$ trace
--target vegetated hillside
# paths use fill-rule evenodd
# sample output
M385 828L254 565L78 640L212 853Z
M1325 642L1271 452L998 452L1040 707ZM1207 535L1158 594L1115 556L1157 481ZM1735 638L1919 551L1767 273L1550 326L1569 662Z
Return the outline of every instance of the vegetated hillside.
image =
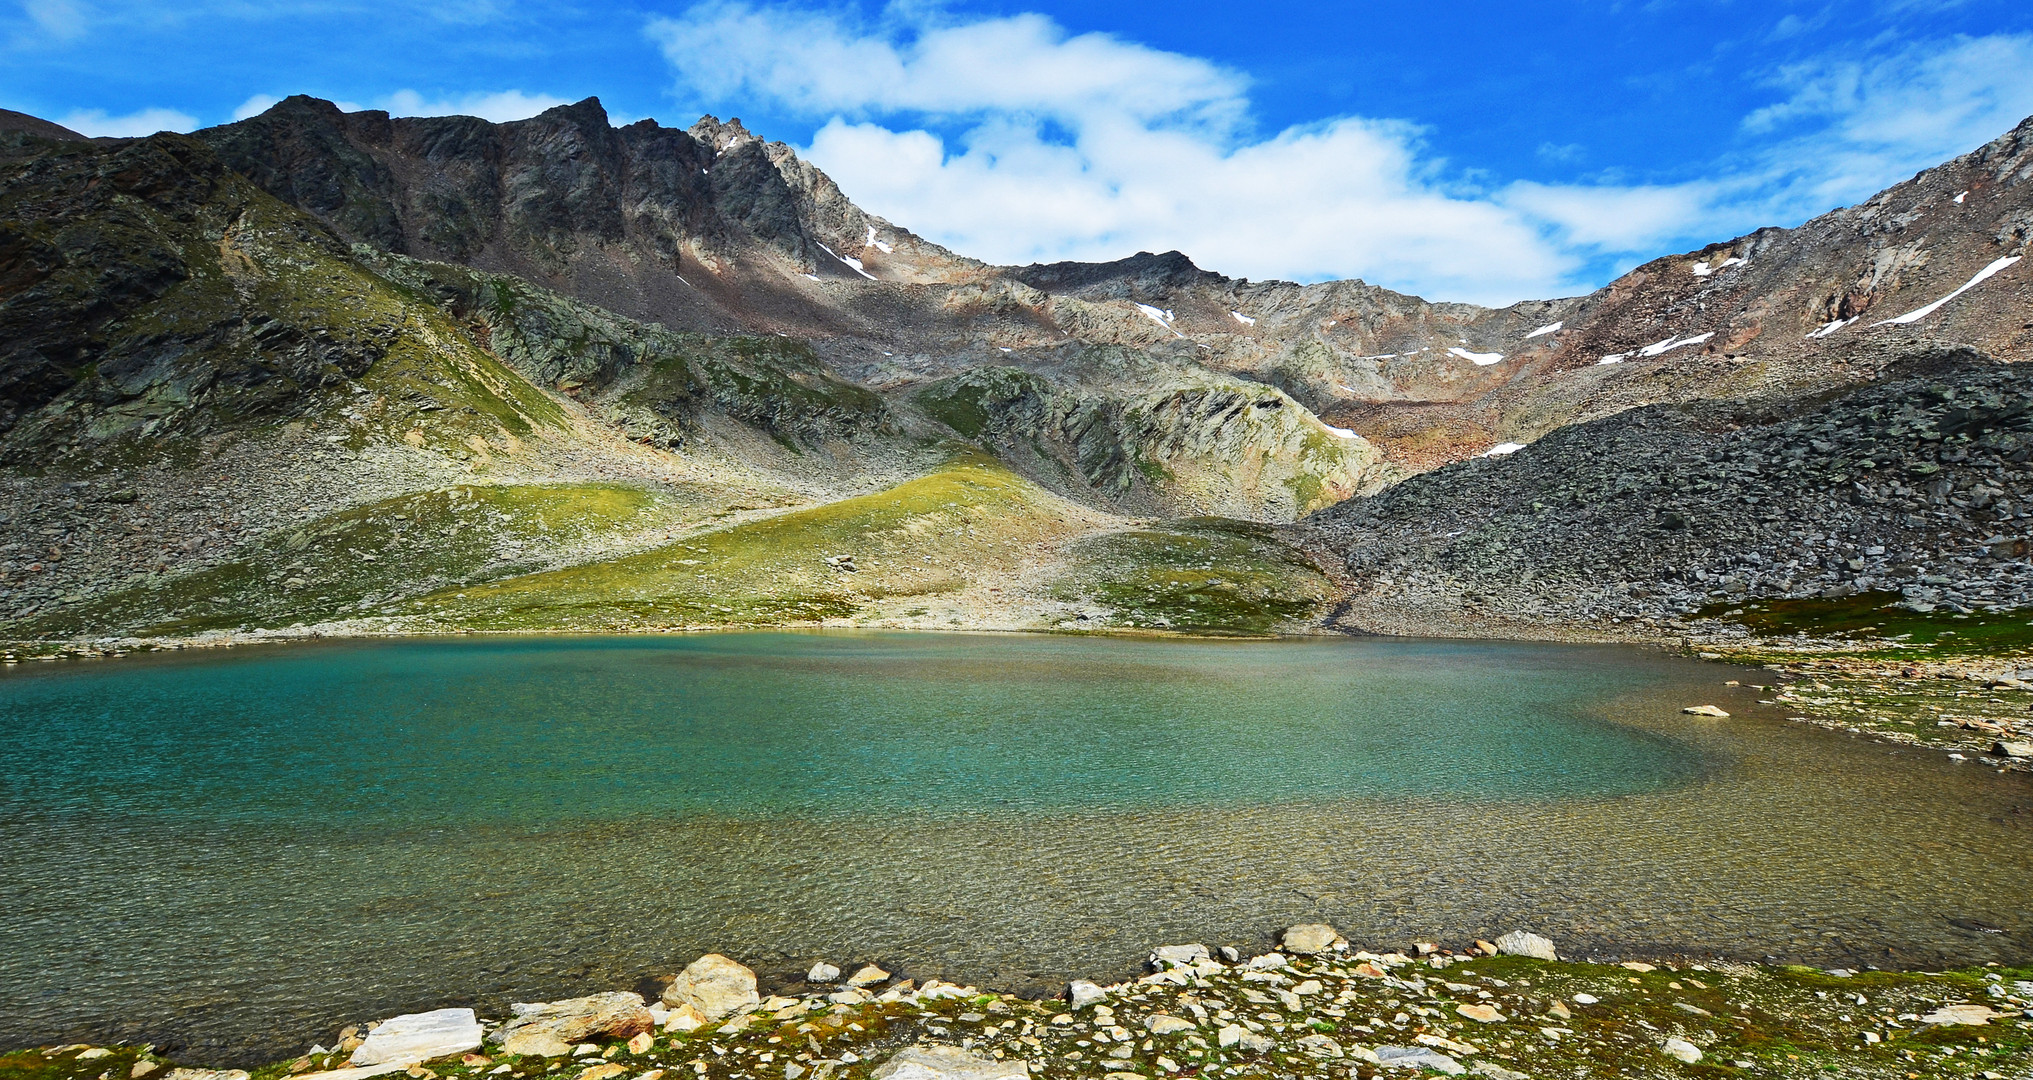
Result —
M2033 215L2033 122L1854 208L1648 264L1591 296L1489 308L1427 301L1356 281L1306 285L1226 279L1173 252L1106 263L997 268L961 257L861 210L794 150L708 116L684 131L646 121L615 129L593 99L514 123L389 117L295 97L256 118L186 136L91 141L32 118L0 118L0 456L8 487L0 599L16 633L581 624L590 584L649 581L626 560L654 551L656 601L603 627L827 617L905 625L1120 626L1263 630L1303 624L1327 597L1321 579L1262 529L1137 521L1215 515L1276 524L1505 442L1548 445L1455 467L1321 519L1363 585L1341 623L1434 627L1447 622L1668 616L1706 593L1641 584L1658 552L1610 543L1568 591L1631 579L1630 609L1480 578L1482 562L1430 541L1427 504L1461 484L1495 507L1571 434L1663 422L1694 426L1864 387L1920 335L2019 360L2033 341L2033 276L2022 260ZM981 556L971 581L843 589L842 533L816 526L791 545L755 522L889 489L903 506L935 487L1031 539L1020 557ZM970 559L931 515L873 545L890 576L912 543L932 562ZM743 604L716 604L672 584L682 542L728 562L692 577L745 582ZM1810 499L1795 507L1804 544L1851 543L1847 503ZM483 609L470 589L535 573L556 594ZM1672 557L1714 577L1733 543L1771 561L1760 531ZM995 455L997 483L944 485L971 446ZM1792 577L1722 575L1776 595L1806 589L1805 561ZM1566 571L1505 539L1515 569L1565 581ZM1819 481L1787 471L1762 501ZM1909 583L1874 571L1837 588Z
M1776 601L1843 601L1831 608L1866 610L1897 603L1912 611L1965 614L2033 605L2033 523L2033 367L2005 364L1964 347L1914 341L1858 356L1872 373L1864 384L1811 396L1774 395L1740 401L1645 407L1562 429L1513 454L1455 464L1317 514L1306 523L1345 566L1351 588L1336 624L1352 628L1429 633L1500 632L1559 627L1600 634L1677 632L1698 618Z
M343 241L323 222L277 200L224 166L202 141L179 135L82 143L15 133L0 145L0 262L3 266L0 449L8 484L0 581L8 634L27 637L392 626L436 590L617 559L728 528L727 557L739 561L743 521L888 488L949 468L955 434L907 393L881 393L837 376L807 341L778 335L707 335L638 322L505 274L418 260ZM1005 500L1050 542L1122 526L1110 510L1127 504L1170 515L1213 511L1287 519L1380 480L1359 440L1335 435L1277 391L1135 356L1136 379L1091 390L1077 431L1030 430L1031 445L1043 448ZM768 584L852 574L824 560L854 546L831 535L828 550L775 542ZM1000 591L988 579L1035 570L1025 558L958 559L969 571L920 592ZM892 593L862 589L856 603L740 609L763 621L852 611ZM958 484L946 506L963 518L992 502L986 487ZM1032 624L1052 611L981 612L965 605L963 623ZM728 606L704 604L695 624L727 623ZM897 541L939 546L921 521ZM525 605L577 626L565 604ZM1036 485L1038 478L1088 504L1066 504ZM929 619L929 606L913 603L898 618ZM667 625L647 612L628 625Z

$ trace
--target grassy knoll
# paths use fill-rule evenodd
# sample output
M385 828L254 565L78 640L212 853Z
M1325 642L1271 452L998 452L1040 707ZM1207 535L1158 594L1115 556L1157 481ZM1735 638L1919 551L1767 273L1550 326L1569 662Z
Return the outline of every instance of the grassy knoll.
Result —
M1218 518L1198 518L1158 527L1107 534L1081 542L1070 553L1069 565L1051 587L1058 599L1099 604L1111 609L1114 622L1196 633L1225 634L1270 634L1313 615L1332 592L1324 574L1267 527Z
M936 472L889 489L689 538L640 554L466 588L444 589L413 604L415 628L608 630L725 625L771 625L847 617L881 604L961 591L978 579L1012 573L1035 547L1075 530L1077 510L986 457L968 454Z

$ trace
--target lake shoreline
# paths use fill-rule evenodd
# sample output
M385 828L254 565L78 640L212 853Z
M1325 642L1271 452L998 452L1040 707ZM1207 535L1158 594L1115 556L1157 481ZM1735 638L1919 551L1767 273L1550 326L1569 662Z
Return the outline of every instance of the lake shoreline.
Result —
M432 1080L478 1080L489 1077L619 1080L628 1076L812 1080L994 1080L1225 1076L1479 1075L1495 1080L1564 1074L1582 1078L1669 1075L1696 1063L1741 1075L1789 1076L1828 1068L1863 1077L1970 1076L1969 1068L2017 1069L2033 1063L2033 968L1986 966L1948 972L1903 972L1744 964L1674 955L1638 960L1555 958L1555 943L1524 931L1451 947L1423 941L1377 952L1352 945L1329 925L1290 926L1265 950L1185 944L1153 948L1141 970L1106 985L1077 979L1048 996L1020 996L858 963L816 962L797 984L770 987L737 961L706 955L676 975L639 981L635 987L491 1014L459 1010L334 1022L301 1054L194 1055L155 1045L72 1043L0 1053L0 1071L23 1080L143 1080L363 1080L379 1073Z

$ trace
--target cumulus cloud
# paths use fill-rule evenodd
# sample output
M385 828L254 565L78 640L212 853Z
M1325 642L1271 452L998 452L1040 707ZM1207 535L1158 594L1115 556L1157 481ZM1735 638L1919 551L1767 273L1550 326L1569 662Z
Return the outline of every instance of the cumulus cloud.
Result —
M475 92L452 97L427 98L415 90L403 89L376 99L365 105L350 101L335 101L339 108L348 112L371 108L384 110L396 116L443 116L454 115L475 116L498 123L524 119L568 102L564 99L548 95L527 93L518 89L492 92ZM266 111L282 100L274 95L254 93L232 112L233 120L243 120Z
M1248 76L1203 59L1157 50L1109 34L1071 34L1040 14L958 19L924 7L893 6L877 21L795 7L715 0L647 24L687 95L711 103L766 103L823 121L805 152L863 205L968 254L1003 263L1118 258L1138 250L1183 249L1203 265L1237 275L1305 280L1355 276L1431 297L1493 302L1585 291L1612 268L1826 210L1994 136L2033 109L2033 52L2025 38L2002 36L1913 45L1869 59L1787 68L1769 76L1785 99L1745 120L1745 146L1717 158L1709 177L1678 183L1585 182L1564 184L1490 182L1431 155L1413 123L1339 116L1269 134L1253 129Z
M198 122L194 116L168 108L154 107L122 115L110 115L103 109L76 110L56 119L56 123L88 136L101 137L143 137L164 131L187 132L197 128Z
M771 100L808 114L831 115L807 152L863 204L972 255L1002 262L1117 258L1137 250L1179 249L1230 274L1318 279L1358 273L1447 295L1492 299L1542 291L1567 276L1574 262L1544 243L1538 225L1494 202L1453 193L1435 181L1420 154L1419 129L1399 122L1346 118L1257 138L1249 134L1246 77L1201 59L1166 53L1104 34L1069 35L1048 19L1030 14L949 24L923 19L859 28L829 14L716 2L651 24L650 30L688 86L712 100ZM924 128L898 130L877 120L900 114L937 118L965 129L951 141Z
M1787 201L1803 205L1855 199L1882 187L1887 177L1902 177L1983 144L2033 113L2033 34L2004 34L1907 45L1866 57L1806 62L1779 69L1768 82L1788 95L1784 100L1751 113L1742 123L1747 133L1776 139L1765 169L1785 181Z
M498 123L524 119L569 102L562 98L543 94L532 94L516 89L492 92L477 92L451 97L427 98L414 90L402 89L377 100L374 106L398 116L442 116L453 115L474 116Z
M272 95L264 94L253 94L240 105L234 109L231 115L234 121L244 120L265 112L280 102L280 98Z

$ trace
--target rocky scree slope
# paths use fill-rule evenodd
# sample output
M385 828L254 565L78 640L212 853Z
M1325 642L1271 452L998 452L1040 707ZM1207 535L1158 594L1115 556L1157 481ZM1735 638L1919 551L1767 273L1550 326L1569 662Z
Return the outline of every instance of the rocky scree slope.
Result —
M1350 591L1334 622L1346 628L1421 633L1494 632L1531 634L1534 627L1594 628L1601 636L1665 635L1685 630L1692 619L1757 601L1839 599L1874 594L1918 612L1965 613L2032 606L2033 371L1961 347L1920 345L1876 353L1874 380L1823 395L1641 408L1559 430L1515 454L1454 464L1312 516L1305 525L1345 565Z

